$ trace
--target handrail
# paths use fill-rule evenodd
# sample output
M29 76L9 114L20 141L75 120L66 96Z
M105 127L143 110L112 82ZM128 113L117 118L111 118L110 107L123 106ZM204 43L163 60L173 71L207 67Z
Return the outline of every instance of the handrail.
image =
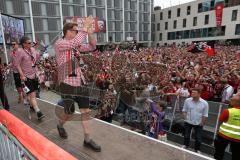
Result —
M0 125L0 142L1 140L0 147L1 145L0 153L3 149L8 152L4 153L1 153L0 158L7 158L4 156L11 157L12 160L13 159L16 157L26 158L32 160L36 160L36 158L20 143L8 130L1 122ZM7 143L8 144L6 148L5 143ZM5 138L2 136L6 136L7 138L3 139ZM14 151L16 152L18 153L14 153ZM5 155L8 154L9 152L9 155Z
M44 137L36 131L31 128L23 122L7 111L2 109L0 109L0 123L2 123L6 128L5 132L10 133L12 134L6 134L9 135L13 135L26 149L27 150L37 159L44 160L54 160L63 159L72 160L76 160L76 158L72 156L72 155L65 151L55 144Z

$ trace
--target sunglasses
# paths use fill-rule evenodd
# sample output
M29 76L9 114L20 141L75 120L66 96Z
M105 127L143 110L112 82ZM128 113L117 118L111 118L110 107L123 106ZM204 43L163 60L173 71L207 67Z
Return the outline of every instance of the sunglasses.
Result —
M11 43L11 46L15 46L16 44L17 43L13 43L12 45Z
M32 44L32 42L24 42L27 44Z
M78 30L71 29L70 31L74 31L77 35L78 31Z

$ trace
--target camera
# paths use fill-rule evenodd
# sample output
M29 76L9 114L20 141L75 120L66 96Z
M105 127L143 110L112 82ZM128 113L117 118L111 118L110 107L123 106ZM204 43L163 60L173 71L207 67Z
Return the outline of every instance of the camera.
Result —
M27 86L24 85L23 90L26 95L30 90Z

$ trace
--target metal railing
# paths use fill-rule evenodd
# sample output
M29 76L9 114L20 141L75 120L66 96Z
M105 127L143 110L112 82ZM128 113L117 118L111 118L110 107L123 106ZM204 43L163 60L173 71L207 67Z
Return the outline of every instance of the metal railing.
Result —
M0 123L0 159L3 160L34 160L37 158L34 158L30 152L14 137L3 124Z

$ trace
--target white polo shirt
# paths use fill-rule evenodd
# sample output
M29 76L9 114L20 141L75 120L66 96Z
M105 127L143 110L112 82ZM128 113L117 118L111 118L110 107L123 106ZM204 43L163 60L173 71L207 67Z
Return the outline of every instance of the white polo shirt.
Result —
M202 117L208 117L208 113L209 107L208 102L200 98L199 101L194 101L192 97L190 98L188 98L185 100L182 112L186 112L187 114L187 116L185 120L188 123L194 125L200 125L202 121Z

